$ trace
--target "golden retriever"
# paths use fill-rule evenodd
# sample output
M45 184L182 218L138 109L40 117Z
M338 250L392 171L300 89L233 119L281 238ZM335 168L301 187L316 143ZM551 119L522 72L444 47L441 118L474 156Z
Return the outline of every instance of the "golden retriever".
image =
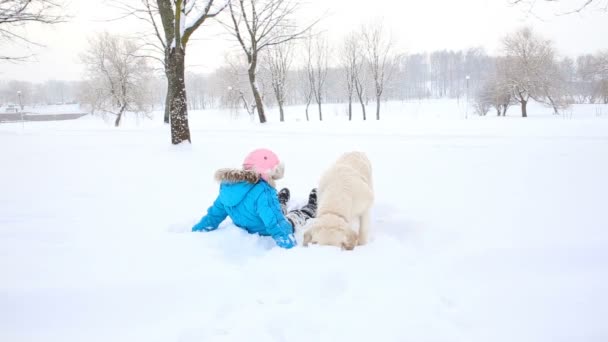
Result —
M374 198L372 183L372 169L370 161L363 152L350 152L342 155L321 177L318 189L319 198L317 216L312 222L309 229L304 233L303 245L314 244L335 246L347 250L352 250L357 245L367 244L370 225L370 211ZM353 228L356 223L360 227L357 234Z

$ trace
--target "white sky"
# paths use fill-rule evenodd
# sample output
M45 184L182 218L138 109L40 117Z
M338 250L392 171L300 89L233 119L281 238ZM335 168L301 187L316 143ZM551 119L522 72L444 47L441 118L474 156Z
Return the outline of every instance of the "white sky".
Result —
M338 45L341 37L348 32L371 20L382 18L398 43L399 49L407 53L426 52L441 49L463 49L479 46L485 47L488 53L495 54L499 52L501 37L523 25L528 24L545 37L554 41L558 50L562 55L575 56L582 53L591 53L608 48L608 13L592 8L582 13L563 16L553 15L573 8L583 0L563 0L564 5L551 5L537 4L531 16L527 7L514 7L509 5L509 0L302 0L302 9L297 17L300 22L308 22L327 12L319 28L325 30L334 46ZM120 16L120 11L110 5L108 0L70 0L69 11L74 17L70 22L52 27L28 27L28 37L47 45L33 50L37 53L36 61L17 64L0 62L0 79L14 79L34 81L43 81L49 79L76 80L82 77L82 68L77 57L86 47L88 37L95 33L105 30L126 35L147 28L140 22L131 20L105 21ZM194 36L196 40L189 44L187 54L188 71L210 71L223 63L225 53L233 49L234 45L218 25L211 24L200 28ZM19 46L3 44L0 49L18 54L28 52Z

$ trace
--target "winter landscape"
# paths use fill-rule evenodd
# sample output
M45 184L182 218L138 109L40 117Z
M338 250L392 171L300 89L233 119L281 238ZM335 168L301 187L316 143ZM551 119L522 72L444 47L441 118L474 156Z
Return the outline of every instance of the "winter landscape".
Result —
M599 22L598 32L606 32L606 1L508 1L497 7L475 0L453 11L480 5L480 16L491 7L506 27L495 36L496 46L480 48L469 42L454 48L417 49L399 41L386 7L374 10L390 19L349 22L352 29L337 40L329 29L346 5L337 0L322 17L311 16L310 4L294 1L100 1L98 10L107 19L116 17L119 34L95 29L81 45L76 78L51 76L45 47L35 45L41 28L82 25L84 2L0 0L0 341L427 341L431 342L608 341L608 204L608 44L592 35L593 45L568 45L569 52L560 52L555 26ZM272 148L285 164L285 176L276 186L291 189L290 209L303 205L325 169L345 151L364 151L373 163L374 199L370 242L349 252L330 246L302 246L302 232L296 233L298 247L280 249L270 237L249 234L226 219L215 232L190 232L219 194L213 172L222 167L240 168L245 154L258 147ZM214 39L227 46L216 61L202 58L208 71L198 70L199 46ZM258 6L260 33L275 26L256 43L236 36L251 33L253 6ZM172 28L163 27L162 5L185 16ZM69 75L71 66L56 65L58 75ZM123 21L137 22L129 35ZM39 57L29 56L23 46L33 49Z

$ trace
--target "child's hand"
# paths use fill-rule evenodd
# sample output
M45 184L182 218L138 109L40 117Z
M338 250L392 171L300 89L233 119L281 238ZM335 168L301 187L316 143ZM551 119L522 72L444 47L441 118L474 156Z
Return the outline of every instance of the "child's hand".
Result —
M192 232L198 232L202 231L207 232L213 230L213 228L211 227L206 227L202 221L193 226L192 228Z
M289 249L296 246L297 244L295 238L293 234L289 234L287 235L282 235L274 236L273 238L278 246L282 248Z

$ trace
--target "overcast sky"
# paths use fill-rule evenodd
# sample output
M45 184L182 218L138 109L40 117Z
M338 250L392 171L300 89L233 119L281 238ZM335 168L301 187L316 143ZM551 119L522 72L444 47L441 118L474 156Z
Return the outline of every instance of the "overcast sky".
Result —
M500 53L500 38L523 25L530 25L543 36L554 41L560 55L575 56L582 53L591 53L608 48L608 13L591 8L582 13L564 16L554 15L573 8L583 0L564 0L562 5L550 5L538 4L531 15L526 7L509 5L509 0L309 0L303 1L298 21L306 22L326 13L319 29L324 29L335 47L344 34L371 20L381 18L392 32L400 50L408 53L425 52L441 49L461 49L482 46L491 54ZM70 22L52 27L28 27L28 37L44 44L44 48L35 48L36 60L28 63L12 64L0 62L0 80L16 79L39 82L49 79L76 80L81 78L82 69L77 56L86 48L88 36L105 30L126 35L146 29L142 23L132 20L106 21L120 16L120 10L111 6L109 0L70 0L68 11L74 17ZM198 30L187 52L188 70L203 72L212 70L223 63L225 53L234 49L234 44L223 34L220 26L211 24ZM18 54L28 52L19 46L2 44L0 49Z

